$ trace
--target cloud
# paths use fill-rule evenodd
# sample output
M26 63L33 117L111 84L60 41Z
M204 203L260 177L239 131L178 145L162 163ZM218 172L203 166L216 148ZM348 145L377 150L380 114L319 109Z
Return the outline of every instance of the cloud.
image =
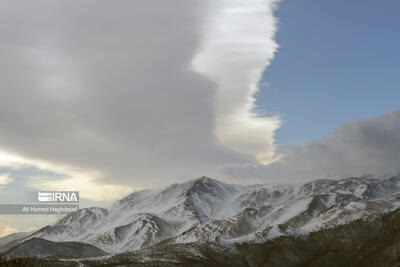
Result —
M32 224L39 223L43 224L43 222L46 222L46 217L51 219L54 220L54 216L10 216L0 215L0 238L16 232L29 232L37 229L37 227L32 227Z
M263 166L257 163L225 165L221 170L228 175L239 177L250 177L265 180L309 180L328 177L333 178L346 177L368 173L372 174L393 173L400 171L400 110L395 110L388 114L366 119L357 120L349 123L344 123L334 132L332 136L324 139L313 141L303 147L286 147L285 151L288 155L282 160L267 166Z
M279 119L258 116L254 111L254 96L261 73L272 58L277 48L274 38L276 23L273 13L275 0L253 0L245 2L234 0L177 0L123 1L89 0L84 2L75 0L41 1L2 1L0 5L0 24L2 28L0 55L2 59L0 77L0 151L41 169L48 169L62 176L46 183L56 188L79 184L92 196L96 188L102 192L107 186L116 185L127 189L159 186L176 180L203 175L218 176L218 166L233 163L242 163L257 160L266 163L276 159L273 135L279 124ZM41 179L33 177L29 186L42 187ZM18 167L18 162L8 160L10 165Z
M112 200L119 199L134 191L140 190L144 188L134 188L126 186L117 185L113 184L98 184L95 180L90 178L84 179L79 176L74 176L56 180L46 177L38 176L34 176L29 178L26 186L37 189L38 191L42 190L61 191L80 191L80 197L88 200L99 201L108 201Z
M0 237L3 237L8 235L12 233L19 232L20 232L19 229L11 226L5 225L0 225L2 226L2 230L0 232Z
M203 73L217 83L218 89L216 95L216 127L215 131L219 141L224 145L239 152L255 155L258 160L266 165L280 157L275 152L274 133L280 126L280 120L277 116L263 117L254 112L255 104L254 94L259 90L257 84L265 68L273 58L278 46L274 38L277 23L273 13L277 1L253 0L246 1L234 0L215 1L213 8L215 15L208 22L204 30L205 34L203 49L194 60L195 69Z
M13 180L10 176L9 174L0 174L0 186L5 185L6 185L12 182Z
M16 232L30 232L37 229L35 227L21 228L8 225L6 225L0 224L0 238Z
M135 190L141 189L127 186L115 185L111 183L101 184L97 184L95 179L101 175L98 171L53 163L40 160L33 160L10 154L4 152L0 152L0 167L7 168L12 172L16 170L31 168L30 173L30 177L27 177L25 185L26 186L39 190L74 191L80 191L80 196L85 199L99 201L106 201L119 198ZM0 177L0 185L5 185L11 183L13 180L9 174L2 174ZM45 173L40 173L40 171L45 171Z

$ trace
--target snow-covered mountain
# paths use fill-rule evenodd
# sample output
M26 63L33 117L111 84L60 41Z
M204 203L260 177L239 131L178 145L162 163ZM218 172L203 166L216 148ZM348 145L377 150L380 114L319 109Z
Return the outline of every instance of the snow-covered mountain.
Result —
M65 216L53 224L45 227L27 236L24 235L6 239L16 245L34 237L57 242L73 241L91 244L109 253L117 253L135 250L161 243L168 244L186 243L196 241L214 241L226 243L235 242L262 242L281 235L303 234L348 223L359 218L371 220L400 206L400 176L378 178L362 177L333 180L320 180L299 184L270 184L243 186L223 183L211 178L203 177L180 184L175 184L160 190L148 190L135 192L116 202L109 209L95 208L86 208Z

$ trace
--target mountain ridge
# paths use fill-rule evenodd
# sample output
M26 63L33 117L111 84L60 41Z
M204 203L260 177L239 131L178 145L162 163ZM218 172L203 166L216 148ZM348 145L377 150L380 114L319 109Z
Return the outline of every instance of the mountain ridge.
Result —
M304 183L290 184L239 185L223 183L215 179L203 176L199 178L176 184L157 190L145 190L132 193L114 203L109 209L97 208L85 208L66 215L54 223L26 236L11 241L0 247L0 251L32 238L40 238L54 242L71 241L90 244L112 254L143 249L160 243L167 244L175 244L206 241L232 243L253 241L262 242L281 236L302 235L322 229L333 228L360 219L371 220L400 207L400 176L378 178L368 177L353 177L337 180L322 179Z

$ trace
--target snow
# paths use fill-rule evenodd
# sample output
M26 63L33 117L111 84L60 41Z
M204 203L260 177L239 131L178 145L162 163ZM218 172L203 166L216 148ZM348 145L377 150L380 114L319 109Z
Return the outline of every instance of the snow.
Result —
M345 208L348 210L352 210L352 211L365 209L366 205L366 204L358 202L350 202Z
M258 242L288 234L306 234L324 227L330 227L348 222L360 218L368 218L400 206L400 198L395 196L400 190L396 183L385 179L351 178L337 181L321 180L303 184L281 184L273 183L261 185L245 186L226 184L210 178L203 177L180 184L176 184L157 190L146 190L133 193L113 204L110 209L88 208L65 216L49 227L52 231L39 231L35 236L54 241L77 241L91 244L111 253L137 249L171 238L176 243L188 243L203 239L224 242ZM309 215L303 225L283 232L279 226L301 214L307 210ZM383 198L380 200L369 198L365 193L370 183L378 183L376 194ZM314 209L310 204L314 198L324 203ZM0 244L5 243L4 239L0 239ZM121 236L116 236L117 228Z
M366 191L367 187L365 184L360 185L362 186L356 188L354 192L354 195L360 198L361 198L364 192Z
M313 198L306 198L304 199L300 199L294 202L287 206L283 213L277 221L275 221L275 224L281 224L291 219L300 213L306 210L308 206L312 199Z
M278 226L276 225L274 225L268 233L268 239L271 239L284 235L280 230Z
M329 193L329 195L328 199L325 203L325 204L327 207L328 208L329 208L335 205L336 204L335 199L336 201L337 194L335 193Z

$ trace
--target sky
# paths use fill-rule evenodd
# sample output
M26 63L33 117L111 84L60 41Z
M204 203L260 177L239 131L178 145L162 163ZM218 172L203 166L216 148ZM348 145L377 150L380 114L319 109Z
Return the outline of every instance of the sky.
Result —
M400 18L397 13L400 7L400 2L395 0L380 1L362 0L315 1L311 0L297 1L281 1L275 14L280 19L276 39L280 48L270 66L265 70L261 83L261 89L257 96L257 105L262 109L279 114L284 122L276 134L277 142L283 144L302 145L314 139L329 135L343 122L349 122L359 118L366 118L386 113L399 108L398 99L400 99L400 77L398 73L400 66L400 37L398 33Z
M320 178L338 178L367 173L398 172L400 157L400 114L398 103L398 41L396 30L400 24L394 10L400 5L393 1L362 1L321 3L316 1L234 0L150 0L146 1L66 0L10 1L0 3L0 68L0 203L11 203L22 199L27 192L50 190L80 191L81 207L107 205L133 191L163 186L205 175L227 182L242 184L282 181L297 182ZM37 217L27 220L22 216L0 216L0 236L17 231L28 231L51 222L55 218Z

